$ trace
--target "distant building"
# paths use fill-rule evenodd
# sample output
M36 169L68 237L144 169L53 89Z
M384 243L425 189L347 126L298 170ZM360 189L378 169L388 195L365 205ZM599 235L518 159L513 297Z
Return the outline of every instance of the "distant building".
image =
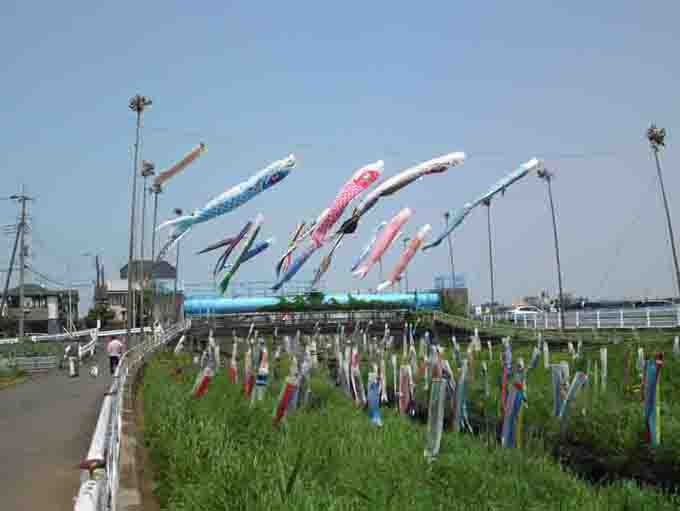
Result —
M63 328L68 325L69 315L69 306L71 311L71 318L74 323L78 318L79 292L75 289L51 289L35 284L24 284L24 301L23 305L24 313L25 331L40 333L46 332L51 334L63 332ZM21 313L19 301L20 297L20 289L16 287L8 291L6 314L9 318L18 319Z
M147 289L151 289L152 277L159 294L167 296L173 292L176 273L175 267L165 261L154 263L150 260L134 260L132 266L133 288L139 292L143 283ZM114 314L114 321L123 322L127 318L128 266L126 263L120 270L120 279L105 281L105 290L106 301Z

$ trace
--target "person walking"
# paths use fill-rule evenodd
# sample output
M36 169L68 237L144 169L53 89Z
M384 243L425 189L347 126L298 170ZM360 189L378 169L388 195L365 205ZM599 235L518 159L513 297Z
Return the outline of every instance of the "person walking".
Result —
M109 356L110 362L110 374L113 375L114 374L119 361L123 351L123 344L118 338L114 336L109 342L107 346L107 352Z

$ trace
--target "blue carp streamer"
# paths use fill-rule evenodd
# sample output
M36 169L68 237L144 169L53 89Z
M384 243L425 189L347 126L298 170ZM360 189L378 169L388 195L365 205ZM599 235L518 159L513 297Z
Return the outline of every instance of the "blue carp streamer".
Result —
M160 230L169 227L174 228L166 244L159 253L158 260L162 260L175 243L188 232L194 226L234 210L281 181L289 174L296 164L295 156L291 154L286 158L274 162L245 181L231 188L207 203L203 208L195 210L191 215L187 215L162 223L156 230Z
M517 382L510 391L505 408L501 440L501 446L509 448L513 448L517 446L518 438L518 419L522 406L526 400L523 384Z
M657 353L656 360L651 360L647 361L646 372L645 399L645 408L644 408L646 427L646 440L652 448L658 446L660 442L660 387L659 382L660 372L663 365L663 353Z

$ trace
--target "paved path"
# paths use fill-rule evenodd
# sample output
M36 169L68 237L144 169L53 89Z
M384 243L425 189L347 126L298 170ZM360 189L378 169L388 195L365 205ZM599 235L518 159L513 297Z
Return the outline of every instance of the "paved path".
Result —
M70 378L65 371L54 370L45 375L38 376L22 384L0 391L0 510L5 511L65 511L73 509L73 498L77 493L79 485L79 464L86 454L104 395L110 384L108 362L103 345L98 345L96 359L99 366L99 375L96 379L89 375L90 361L86 361L81 367L79 378Z

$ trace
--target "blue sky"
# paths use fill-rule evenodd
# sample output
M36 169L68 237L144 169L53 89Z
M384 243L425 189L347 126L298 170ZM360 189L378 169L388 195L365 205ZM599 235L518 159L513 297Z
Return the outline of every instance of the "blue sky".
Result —
M680 231L679 150L674 138L680 117L677 19L680 14L678 2L662 1L650 6L638 1L558 2L396 2L289 3L227 2L195 5L185 2L6 2L0 6L0 78L4 95L0 111L5 126L0 143L3 197L24 186L39 199L32 206L35 268L61 280L69 265L73 280L93 279L94 271L82 252L101 250L109 278L127 259L134 117L126 105L136 92L152 97L154 104L145 117L142 156L163 169L200 141L207 143L208 155L168 185L161 199L161 219L170 216L174 206L193 210L274 160L295 152L301 163L288 179L237 211L194 229L183 246L184 279L188 282L207 281L215 257L189 255L236 230L260 211L266 216L262 236L277 236L277 246L242 268L238 280L273 280L273 266L296 222L319 215L354 169L381 158L388 176L410 165L454 150L469 153L467 164L446 174L429 177L381 203L363 220L359 233L342 246L325 284L333 289L358 287L347 269L377 223L407 205L415 210L406 232L411 236L425 222L441 228L443 212L472 199L503 175L533 156L542 157L557 175L554 183L566 290L589 296L669 295L674 292L671 257L654 168L643 133L651 120L668 129L668 148L662 157L676 231ZM497 296L503 300L556 287L550 219L543 182L531 177L494 202L492 206ZM465 273L475 301L489 298L485 210L474 211L454 238L456 269ZM431 287L434 275L448 272L448 253L444 246L416 257L408 271L411 286ZM16 205L0 200L1 224L15 220ZM0 266L6 267L12 240L1 239ZM301 278L311 278L319 256L302 269ZM384 265L389 268L395 263L399 250L391 250ZM378 276L373 272L359 286L375 286Z

